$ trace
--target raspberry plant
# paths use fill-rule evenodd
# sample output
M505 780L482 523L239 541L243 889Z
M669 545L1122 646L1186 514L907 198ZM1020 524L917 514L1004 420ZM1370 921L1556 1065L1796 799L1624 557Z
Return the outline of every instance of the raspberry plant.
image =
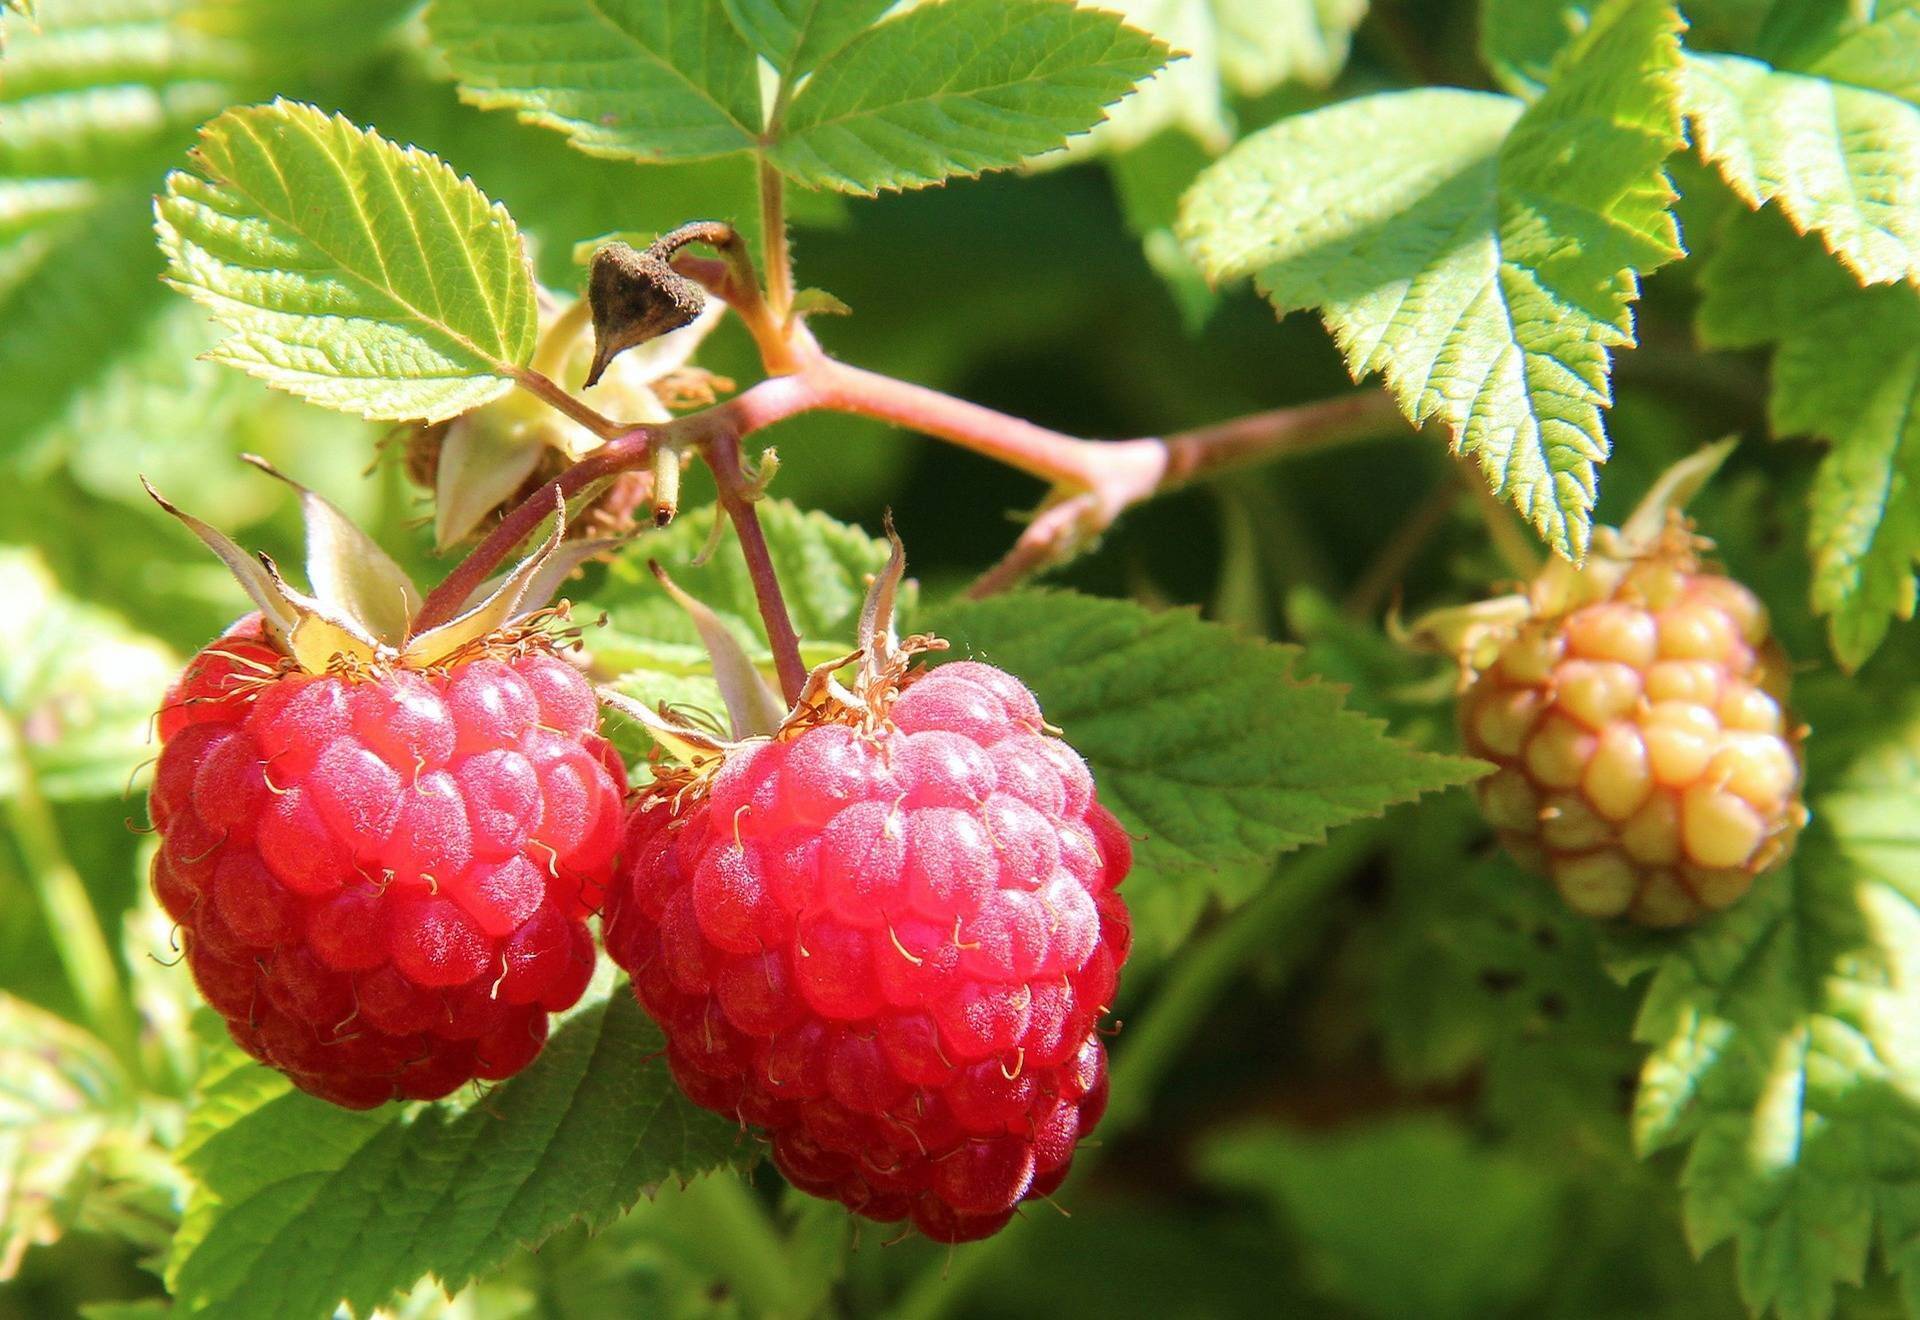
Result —
M1920 440L1920 9L1906 0L431 0L5 0L0 14L0 770L0 1296L28 1315L958 1314L976 1312L1828 1315L1916 1308L1920 846Z

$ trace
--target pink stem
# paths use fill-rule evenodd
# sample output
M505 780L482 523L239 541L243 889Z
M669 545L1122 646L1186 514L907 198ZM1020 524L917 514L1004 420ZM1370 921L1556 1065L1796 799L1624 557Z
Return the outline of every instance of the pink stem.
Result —
M973 587L977 595L1000 590L1073 554L1131 506L1168 489L1235 466L1404 429L1392 401L1384 393L1368 392L1300 407L1275 410L1166 436L1102 442L1077 438L917 385L840 363L820 352L797 319L788 344L792 373L769 377L723 403L658 426L626 428L598 420L618 434L513 510L429 596L416 629L453 618L469 595L551 511L554 487L570 497L597 480L647 464L657 443L702 449L719 482L723 504L741 535L785 687L805 674L770 564L753 564L766 545L740 473L738 444L746 436L806 411L827 410L874 418L943 439L1054 484L1062 497L1041 512L1006 558ZM722 265L682 259L681 267L719 285L732 275Z
M562 498L570 498L597 481L649 463L652 444L651 432L638 428L600 447L522 501L429 594L413 627L415 634L457 617L474 591L553 512L556 490Z
M715 436L706 451L707 461L716 481L721 506L733 523L768 637L782 691L789 705L797 701L806 683L807 670L800 651L799 638L784 601L781 585L771 558L771 552L741 470L738 434L726 433Z

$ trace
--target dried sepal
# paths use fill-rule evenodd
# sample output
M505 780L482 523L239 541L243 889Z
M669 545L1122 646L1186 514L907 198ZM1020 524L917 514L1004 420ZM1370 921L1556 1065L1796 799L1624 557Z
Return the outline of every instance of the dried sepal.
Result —
M315 598L334 613L344 617L382 643L395 648L405 640L422 600L409 578L392 557L335 505L256 455L244 454L241 459L292 488L299 498L306 531L306 575Z
M515 617L523 617L547 607L567 580L584 565L594 559L609 554L624 544L621 538L598 538L585 540L567 540L546 559L528 582L518 604ZM475 590L462 605L471 610L497 593L507 580L508 575L503 574L488 580Z
M728 711L731 734L736 739L772 734L779 729L788 714L779 696L773 691L750 660L740 642L712 610L677 586L658 562L650 561L648 566L665 591L689 617L709 655L715 678Z
M159 507L179 521L224 563L261 612L263 624L270 639L283 646L298 620L297 611L292 603L285 598L275 577L224 533L173 505L142 476L142 486Z
M556 488L552 529L546 539L501 580L496 590L459 617L410 638L397 659L405 667L428 668L500 630L527 612L523 604L536 580L560 548L566 528L565 501Z

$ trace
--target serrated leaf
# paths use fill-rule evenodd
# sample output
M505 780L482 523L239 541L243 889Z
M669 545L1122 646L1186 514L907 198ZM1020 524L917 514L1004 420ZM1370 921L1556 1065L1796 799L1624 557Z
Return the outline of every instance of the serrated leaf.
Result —
M1915 616L1920 566L1920 294L1909 284L1863 289L1771 214L1739 218L1706 268L1700 322L1702 338L1712 346L1734 348L1776 345L1768 412L1777 435L1814 435L1832 442L1811 493L1808 547L1813 566L1811 606L1827 619L1832 649L1845 668L1858 668L1879 648L1893 620Z
M1822 733L1810 744L1813 823L1794 860L1723 917L1666 948L1648 990L1635 1034L1651 1047L1633 1112L1636 1139L1644 1150L1689 1145L1682 1185L1690 1239L1697 1252L1733 1240L1742 1290L1754 1311L1813 1318L1831 1314L1836 1285L1860 1281L1875 1236L1910 1291L1920 1284L1920 1205L1912 1176L1920 1151L1920 1045L1910 1027L1920 1013L1920 821L1911 807L1920 788L1920 708L1911 693L1870 695L1845 682L1803 694Z
M428 15L429 31L454 71L463 99L485 108L512 108L523 120L565 132L577 147L591 154L651 161L703 159L753 149L761 130L761 97L756 54L730 20L724 0L436 0Z
M1129 602L1051 591L1023 591L984 601L951 605L936 612L928 626L952 642L951 658L975 658L1006 668L1032 687L1047 717L1091 766L1102 799L1136 838L1136 871L1130 895L1165 886L1212 890L1218 876L1266 867L1279 853L1324 839L1328 830L1432 791L1469 782L1485 770L1480 763L1422 752L1390 739L1382 724L1347 708L1342 689L1294 673L1298 649L1258 641L1182 610L1155 614Z
M506 391L533 352L537 331L533 286L517 230L506 212L438 159L305 105L278 100L270 105L230 110L203 128L194 173L174 171L155 210L170 281L210 309L231 331L212 356L316 403L378 420L439 420L480 405Z
M11 462L42 459L39 449L73 393L98 377L164 300L145 212L151 172L188 142L193 126L256 86L256 62L246 46L194 28L186 22L199 0L67 0L27 22L8 16L4 65L0 67L0 326L0 380L34 382L33 388L0 390L0 454Z
M1775 202L1801 232L1813 232L1862 283L1920 282L1920 80L1910 69L1920 61L1920 9L1888 12L1880 22L1796 68L1778 69L1758 60L1732 56L1688 56L1682 85L1686 109L1702 153L1752 208ZM1902 51L1909 66L1904 72L1884 57L1888 51Z
M11 736L0 737L0 800L18 791L24 756L43 794L54 799L113 797L126 790L131 773L155 753L149 739L149 722L177 668L165 647L135 632L112 613L66 598L36 551L0 546L0 617L6 620L7 645L0 647L0 719L11 726Z
M811 70L884 14L894 0L725 0L726 9L740 31L785 80L792 81Z
M816 69L788 106L769 154L782 171L806 186L863 194L927 186L953 176L1011 167L1101 123L1104 110L1165 61L1167 48L1107 13L1049 0L939 0L915 7L855 37Z
M1200 266L1216 281L1251 276L1280 311L1320 307L1357 378L1381 370L1409 418L1444 420L1458 450L1476 459L1496 493L1507 497L1560 554L1585 555L1599 466L1609 450L1601 414L1610 403L1610 352L1634 344L1632 311L1640 276L1681 254L1662 163L1680 142L1673 83L1680 61L1677 14L1659 0L1614 0L1558 59L1552 87L1531 107L1501 96L1440 89L1375 95L1283 121L1248 139L1203 175L1183 205L1181 235Z
M1289 82L1319 88L1330 84L1345 66L1352 34L1367 13L1367 0L1107 0L1098 7L1118 13L1132 26L1156 37L1184 56L1169 63L1110 111L1107 122L1073 145L1075 152L1131 150L1170 126L1182 129L1216 154L1231 144L1235 128L1234 97L1260 97Z
M1537 96L1549 81L1554 57L1586 29L1603 0L1479 0L1480 54L1503 88L1527 99ZM1691 0L1683 6L1688 26L1687 45L1690 50L1739 50L1753 44L1771 13L1777 9L1776 0Z
M342 1302L362 1314L429 1275L453 1291L575 1221L603 1227L659 1182L688 1178L729 1163L744 1151L738 1127L696 1108L682 1096L665 1067L662 1039L621 982L608 999L576 1013L556 1033L536 1063L462 1113L446 1104L348 1112L299 1093L245 1096L225 1127L201 1133L183 1162L199 1182L167 1276L178 1306L198 1316L325 1318Z

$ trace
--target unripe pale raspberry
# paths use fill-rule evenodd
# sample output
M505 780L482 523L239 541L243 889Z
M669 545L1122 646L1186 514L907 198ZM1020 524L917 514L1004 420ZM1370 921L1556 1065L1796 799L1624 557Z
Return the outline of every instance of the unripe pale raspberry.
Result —
M162 844L151 873L155 894L180 926L194 980L243 1048L313 1094L350 1108L443 1096L469 1080L506 1078L534 1059L546 1039L549 1014L574 1004L591 978L594 951L584 918L602 902L621 828L626 772L601 737L593 690L533 632L463 652L443 666L302 673L266 642L255 615L195 657L159 715L163 748L150 798Z
M1095 1024L1110 1005L1129 946L1129 917L1116 889L1132 863L1128 838L1097 800L1086 764L1044 726L1032 694L1006 672L965 661L919 673L864 713L802 724L738 746L711 777L663 780L633 807L619 875L608 901L606 946L668 1038L671 1069L694 1101L763 1131L777 1165L794 1185L880 1221L911 1220L925 1235L948 1242L981 1238L1002 1228L1022 1200L1053 1192L1106 1104L1106 1058Z
M1664 927L1684 924L1736 902L1759 875L1785 858L1804 819L1798 735L1783 708L1789 676L1763 607L1748 589L1699 563L1694 538L1676 523L1652 553L1626 560L1597 556L1578 572L1556 565L1535 588L1533 614L1473 678L1459 706L1468 749L1500 768L1476 787L1484 813L1516 860L1548 876L1570 907L1584 914Z

